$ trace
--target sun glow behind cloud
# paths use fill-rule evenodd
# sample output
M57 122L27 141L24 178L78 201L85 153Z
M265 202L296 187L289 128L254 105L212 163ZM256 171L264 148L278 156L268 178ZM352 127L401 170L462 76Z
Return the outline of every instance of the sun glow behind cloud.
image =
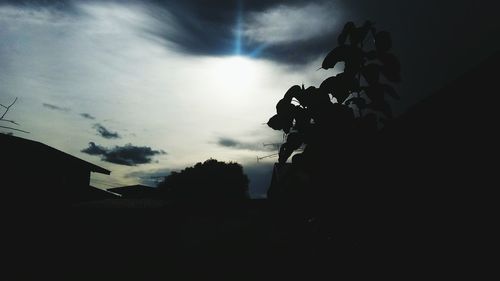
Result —
M199 56L180 53L161 37L156 37L143 30L165 29L143 6L76 2L75 7L78 12L72 17L48 10L25 7L0 6L0 58L2 65L0 71L1 97L20 97L11 116L32 134L25 137L37 140L111 170L112 176L93 175L95 185L103 187L101 181L124 184L136 183L138 179L126 176L132 173L163 169L180 169L211 157L224 161L236 161L244 164L255 164L255 158L269 153L263 146L261 152L250 148L259 146L243 146L238 149L220 146L216 143L222 137L229 137L245 143L258 144L280 140L281 134L263 125L275 112L275 104L292 84L316 85L331 73L314 71L321 61L317 60L297 71L271 61L235 55L221 56ZM102 161L98 158L81 152L91 141L106 147L122 146L128 143L166 151L166 155L158 155L154 163L133 167L122 166ZM120 139L108 139L97 136L93 127L96 122L111 128L121 135ZM49 110L43 103L69 109L65 111ZM96 119L81 118L83 111Z

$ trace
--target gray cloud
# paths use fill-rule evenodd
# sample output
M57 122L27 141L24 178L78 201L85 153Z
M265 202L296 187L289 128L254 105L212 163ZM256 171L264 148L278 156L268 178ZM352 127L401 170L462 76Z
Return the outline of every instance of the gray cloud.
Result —
M95 120L95 117L87 113L81 113L80 116L82 116L84 118L92 120Z
M65 107L61 107L56 105L45 103L42 104L42 105L47 108L53 110L61 111L66 112L67 112L71 109Z
M301 64L310 62L310 58L326 52L333 47L324 42L335 42L328 37L329 33L338 29L336 25L343 20L339 15L341 10L337 1L318 1L314 4L303 0L283 1L279 0L259 1L217 1L192 0L172 2L153 1L154 5L150 6L150 12L164 27L148 30L152 34L168 42L170 46L175 46L178 51L196 55L225 56L238 54L253 57L261 57L288 64ZM275 43L288 43L284 49L282 45L276 45ZM335 6L329 5L334 2Z
M108 139L112 139L121 138L121 136L116 132L112 132L105 128L105 127L98 123L97 123L92 127L95 128L97 130L98 134L104 138Z
M97 146L94 142L90 142L88 147L80 151L90 155L99 155L103 161L104 161L121 165L134 166L140 164L145 164L153 162L152 157L156 155L167 154L162 150L153 150L152 148L145 146L141 147L130 144L126 144L125 146L116 146L113 148L108 148L98 145Z
M265 146L263 143L255 143L243 142L230 138L226 137L222 137L218 139L217 144L224 147L235 149L251 150L256 151L265 151L274 150L277 148L276 147L268 145Z
M319 3L311 2L293 6L289 5L280 5L272 7L261 12L254 12L250 14L244 28L243 33L249 40L265 44L276 45L288 44L300 41L304 41L336 32L338 23L340 17L335 15L338 11L335 6L328 2L321 2Z

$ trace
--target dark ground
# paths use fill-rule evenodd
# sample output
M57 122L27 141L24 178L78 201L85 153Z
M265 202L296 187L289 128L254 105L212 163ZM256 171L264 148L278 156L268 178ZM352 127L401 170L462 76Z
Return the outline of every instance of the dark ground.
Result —
M70 209L38 212L18 213L16 219L6 223L3 229L3 250L4 280L149 280L227 278L242 280L280 279L302 277L309 280L342 278L403 277L426 277L437 268L441 271L449 264L449 252L445 253L446 243L439 243L441 226L434 227L427 222L417 221L427 217L400 211L386 217L379 211L373 210L363 218L341 214L329 217L328 221L286 212L286 206L264 200L253 200L242 205L232 206L213 205L197 206L166 204L152 208L108 208L110 201L83 205Z

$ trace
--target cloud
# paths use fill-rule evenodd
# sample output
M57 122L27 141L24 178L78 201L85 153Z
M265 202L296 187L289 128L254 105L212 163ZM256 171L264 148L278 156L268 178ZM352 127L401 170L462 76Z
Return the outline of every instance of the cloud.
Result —
M87 113L81 113L80 116L82 116L82 117L87 119L94 120L95 118L95 117Z
M108 139L112 139L121 138L121 136L116 132L112 132L105 128L105 127L98 123L94 124L93 128L97 129L98 134L104 138Z
M219 145L227 147L236 147L241 144L240 143L232 139L224 138L220 138L218 142Z
M105 155L108 153L108 149L101 146L97 145L93 142L90 142L88 148L81 150L81 152L91 155Z
M335 31L338 23L338 16L336 18L334 6L330 3L325 2L323 3L311 3L294 6L286 5L279 5L261 12L252 13L247 23L243 32L244 36L250 40L261 43L273 45L280 44L287 44L300 41L304 41L327 35Z
M266 146L262 143L255 143L243 142L230 138L226 137L222 137L218 139L217 144L220 146L235 149L239 149L257 151L266 151L271 150L276 148L272 146Z
M337 31L339 22L343 20L340 16L341 8L337 1L320 1L316 3L300 0L293 0L287 1L285 6L281 0L255 1L215 1L209 5L200 0L165 2L155 1L153 5L149 5L149 12L159 23L155 28L146 30L151 34L163 41L165 45L179 52L192 55L211 56L219 56L242 55L252 57L260 57L287 64L303 64L308 62L311 56L321 54L328 51L331 47L331 32Z
M89 147L80 151L90 155L101 155L101 160L112 163L129 166L134 166L140 164L145 164L153 162L152 157L156 155L167 154L162 150L153 150L152 148L145 146L141 147L130 144L126 144L125 146L116 146L113 148L107 148L97 145L93 142L89 142Z
M54 110L67 112L71 109L65 107L61 107L56 105L45 103L43 103L43 106L49 109Z

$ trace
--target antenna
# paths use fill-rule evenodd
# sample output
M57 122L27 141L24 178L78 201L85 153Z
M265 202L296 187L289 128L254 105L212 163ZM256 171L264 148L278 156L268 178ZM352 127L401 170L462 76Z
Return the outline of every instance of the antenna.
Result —
M273 154L261 157L258 157L257 155L257 162L259 162L259 160L260 160L271 157L278 156L279 154L280 153L275 153Z

